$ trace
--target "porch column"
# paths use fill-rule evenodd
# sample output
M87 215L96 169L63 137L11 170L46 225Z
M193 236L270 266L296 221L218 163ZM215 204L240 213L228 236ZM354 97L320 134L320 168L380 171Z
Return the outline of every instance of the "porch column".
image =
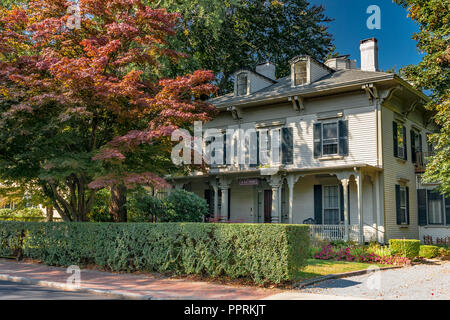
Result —
M359 243L363 243L364 241L364 222L363 218L362 197L362 173L360 169L355 179L357 187L357 206L358 212L359 232Z
M289 190L289 200L288 204L289 220L289 224L292 224L293 222L293 196L295 183L298 181L301 176L299 175L288 175L287 178L287 182Z
M271 223L280 223L280 196L281 190L282 180L281 176L275 175L270 177L269 182L270 185L272 189L272 204L271 219Z
M219 220L219 222L224 222L228 221L228 192L230 188L231 181L230 179L220 178L219 183L219 187L221 191L221 210Z
M384 242L383 236L382 238L382 233L380 229L382 225L382 209L381 211L382 206L381 202L380 185L379 181L380 177L380 176L379 172L375 173L374 184L375 191L376 211L376 224L377 242L380 243Z
M342 185L344 204L344 237L346 241L350 241L349 234L349 203L348 192L349 178L345 178L340 180Z

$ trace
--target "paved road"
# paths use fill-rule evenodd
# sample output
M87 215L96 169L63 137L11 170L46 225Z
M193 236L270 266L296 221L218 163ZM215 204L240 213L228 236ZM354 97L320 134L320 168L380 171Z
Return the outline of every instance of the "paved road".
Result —
M65 291L34 285L29 285L5 281L0 281L0 300L88 300L102 300L113 299L116 297L93 294L79 292Z
M300 290L303 293L307 293L371 299L433 299L450 300L450 262L444 262L433 264L423 264L407 267L382 271L375 273L333 280L324 281Z

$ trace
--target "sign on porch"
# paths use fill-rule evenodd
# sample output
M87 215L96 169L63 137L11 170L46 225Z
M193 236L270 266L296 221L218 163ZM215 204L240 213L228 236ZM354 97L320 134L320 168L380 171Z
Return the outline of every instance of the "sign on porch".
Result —
M247 186L258 185L259 181L259 179L255 178L251 179L240 179L239 181L239 185L243 186Z

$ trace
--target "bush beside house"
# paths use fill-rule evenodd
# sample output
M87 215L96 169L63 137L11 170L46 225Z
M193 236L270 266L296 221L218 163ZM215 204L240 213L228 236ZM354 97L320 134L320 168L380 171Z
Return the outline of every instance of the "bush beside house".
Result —
M251 280L258 284L267 283L280 283L296 280L301 270L306 264L309 248L309 227L301 225L261 224L214 224L192 223L40 223L1 221L0 226L1 255L6 256L18 254L41 261L49 265L61 266L94 264L107 270L128 272L139 271L170 273L181 275L193 274L211 277L223 276L233 278L242 278Z
M392 254L395 255L406 257L412 259L413 259L419 256L420 246L420 240L406 239L390 239L389 242L389 246Z
M424 258L431 259L437 257L439 254L439 247L431 245L421 245L420 247L419 256Z

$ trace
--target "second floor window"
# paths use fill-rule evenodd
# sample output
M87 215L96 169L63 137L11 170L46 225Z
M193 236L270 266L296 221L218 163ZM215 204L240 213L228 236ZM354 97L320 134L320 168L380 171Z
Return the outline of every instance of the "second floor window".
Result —
M237 95L246 95L248 91L248 78L246 73L239 73L237 77Z
M402 123L395 121L393 123L393 138L394 152L394 156L401 159L407 160L407 150L406 131L406 127Z
M422 139L422 135L416 131L411 129L410 133L411 139L411 158L413 163L417 163L422 157Z
M314 124L314 130L313 134L314 144L314 157L319 158L325 156L340 155L344 156L348 155L348 121L344 120L338 120L340 121L320 123L320 122Z

